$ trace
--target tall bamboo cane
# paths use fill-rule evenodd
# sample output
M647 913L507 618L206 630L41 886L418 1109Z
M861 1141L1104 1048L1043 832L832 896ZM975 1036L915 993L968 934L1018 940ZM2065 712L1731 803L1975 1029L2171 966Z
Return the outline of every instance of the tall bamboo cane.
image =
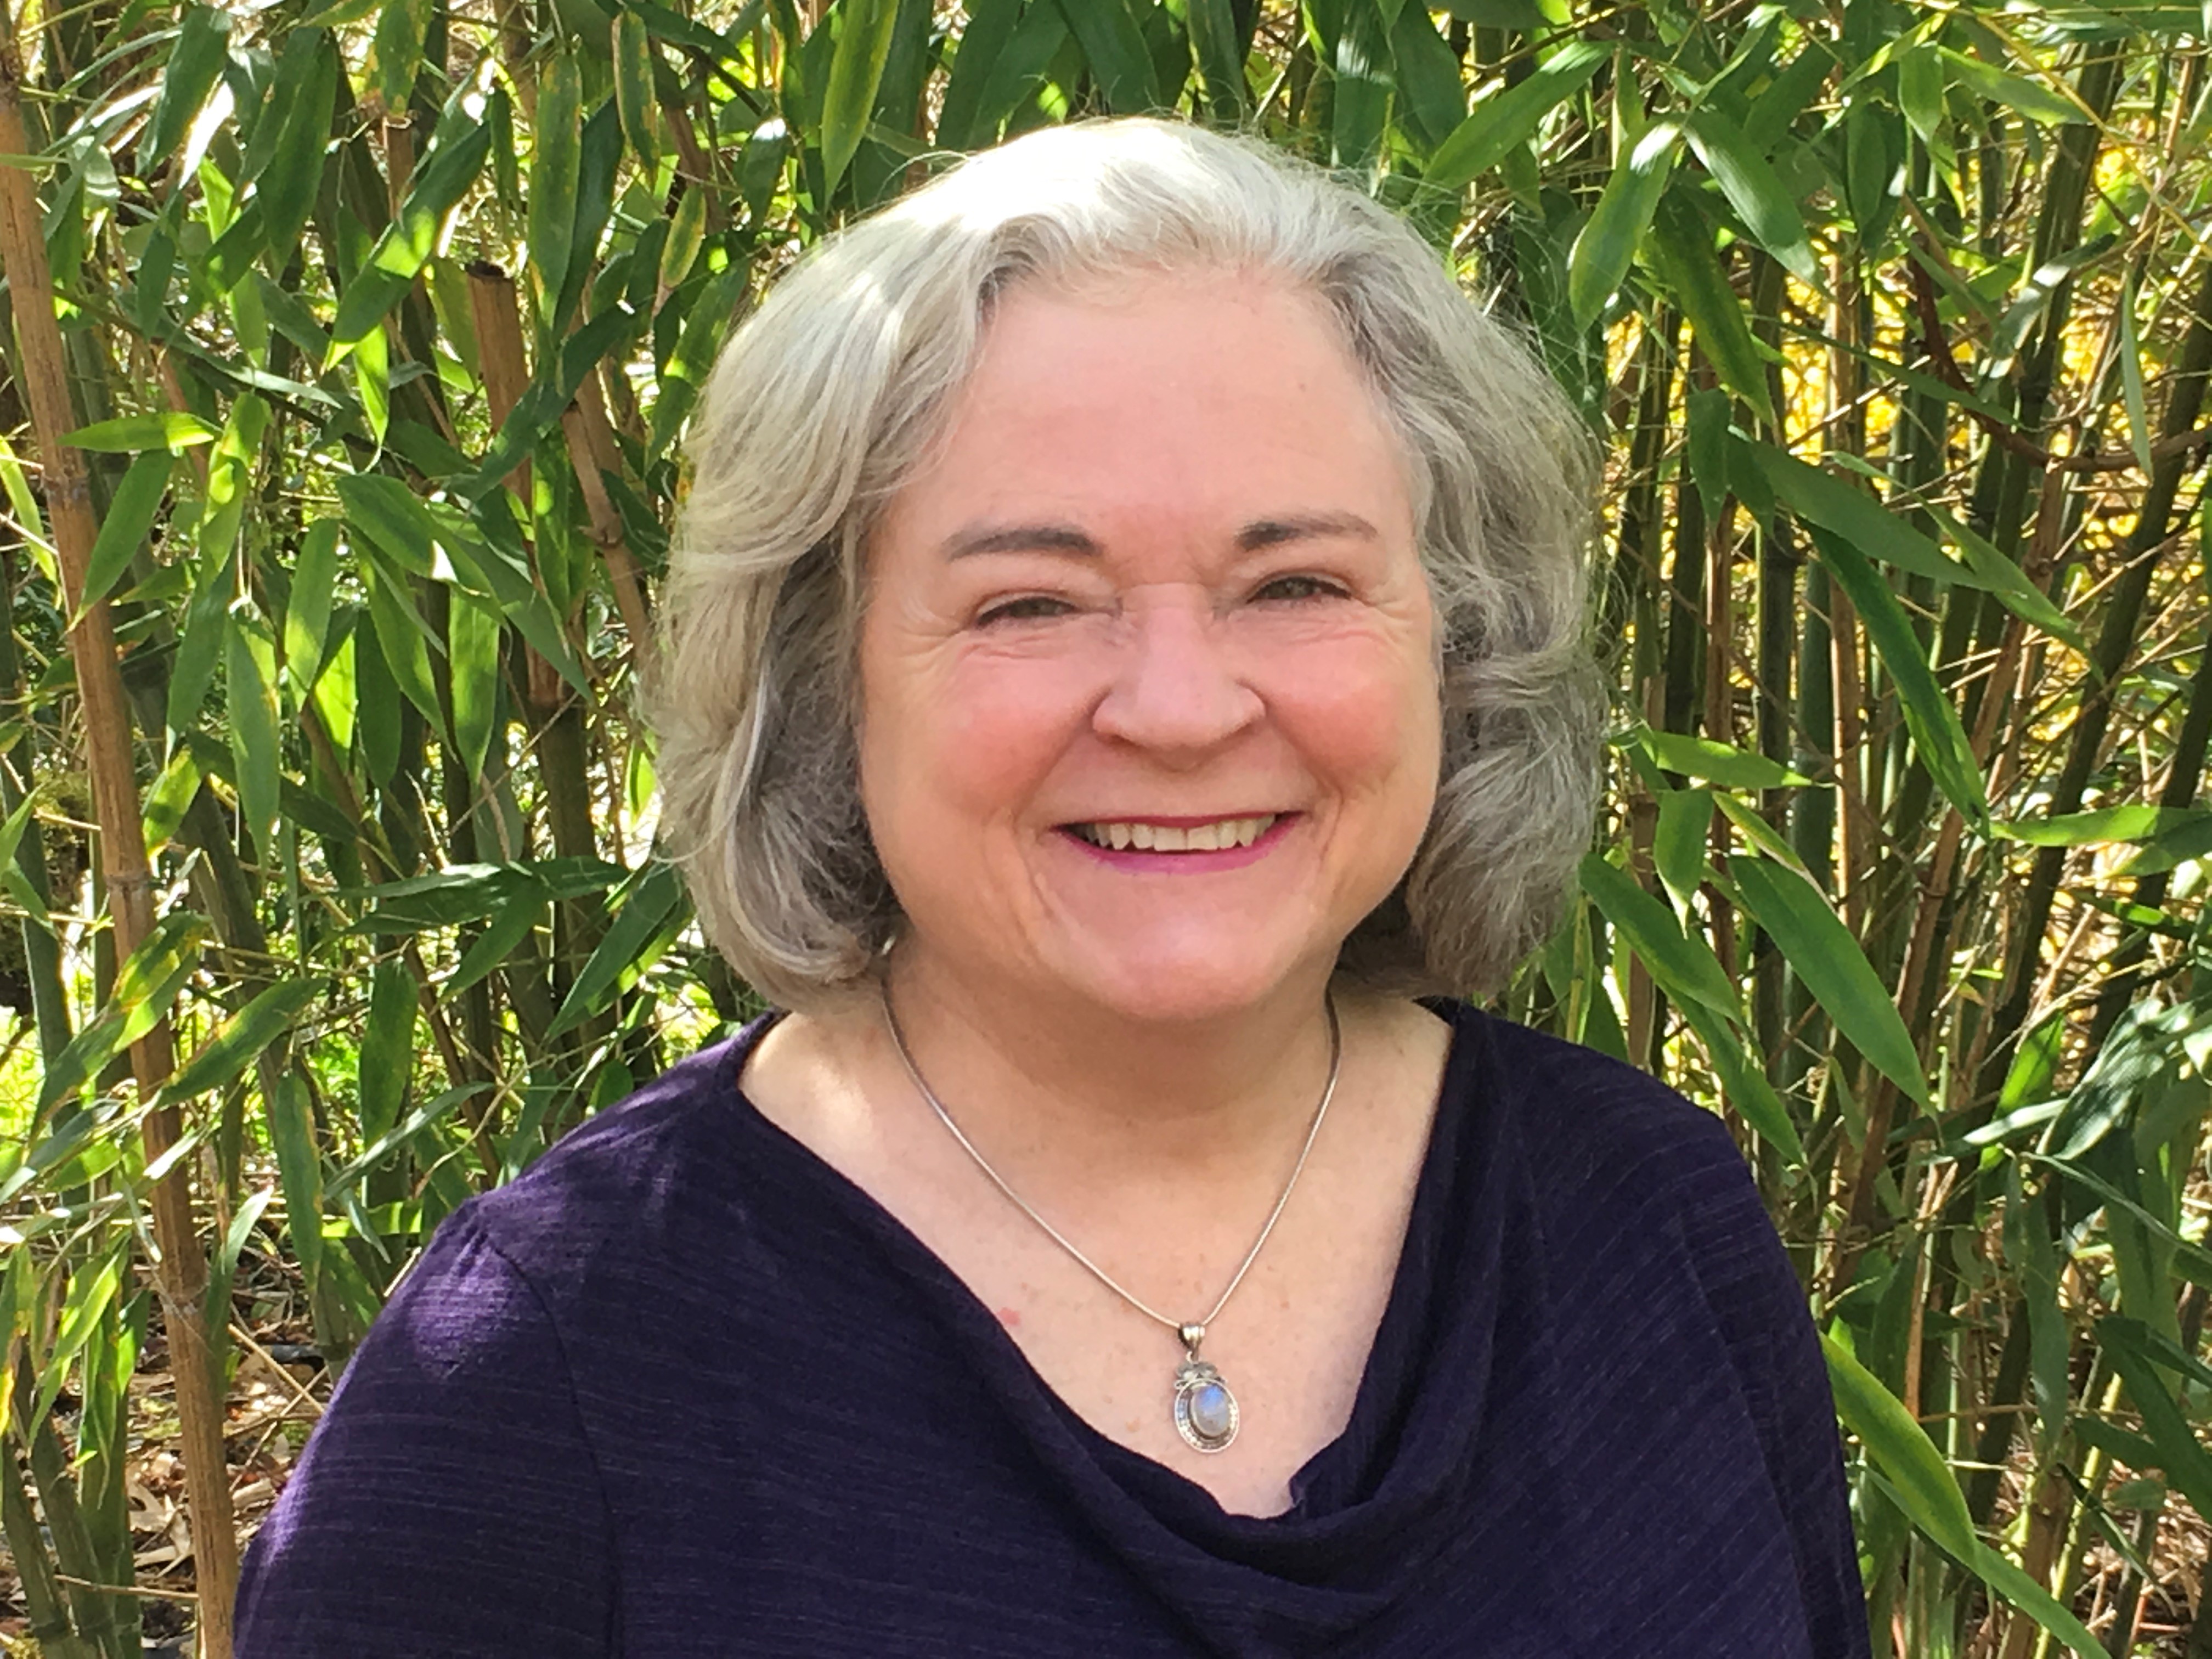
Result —
M88 759L117 952L126 960L147 936L153 924L151 880L133 763L130 719L106 604L80 605L97 532L82 453L59 440L75 428L40 212L31 173L19 162L0 167L0 261L9 282L18 342L18 376L27 394L70 627L70 644L83 709ZM182 1159L155 1186L152 1206L159 1290L170 1350L182 1438L199 1605L198 1628L201 1659L229 1659L238 1560L225 1454L222 1410L202 1316L209 1268L195 1226L189 1159ZM19 103L22 71L11 24L0 41L0 155L13 160L32 153ZM131 1048L133 1068L142 1098L150 1098L174 1069L171 1031L164 1020L155 1024ZM180 1115L173 1105L148 1112L142 1130L149 1163L167 1152L181 1136Z

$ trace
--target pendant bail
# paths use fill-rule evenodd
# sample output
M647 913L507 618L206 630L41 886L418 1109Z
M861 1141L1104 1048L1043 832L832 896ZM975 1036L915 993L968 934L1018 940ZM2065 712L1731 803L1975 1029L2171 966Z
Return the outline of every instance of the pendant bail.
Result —
M1182 1324L1177 1328L1178 1334L1185 1347L1189 1358L1194 1361L1198 1358L1200 1348L1206 1334L1206 1327L1201 1322L1192 1322Z

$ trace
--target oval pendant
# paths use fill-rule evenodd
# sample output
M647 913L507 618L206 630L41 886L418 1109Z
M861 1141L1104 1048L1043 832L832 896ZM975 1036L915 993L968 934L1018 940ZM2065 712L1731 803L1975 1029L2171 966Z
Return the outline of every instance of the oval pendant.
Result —
M1240 1408L1234 1395L1212 1364L1188 1358L1177 1370L1173 1409L1175 1425L1182 1439L1195 1450L1211 1454L1224 1450L1235 1440L1240 1423Z

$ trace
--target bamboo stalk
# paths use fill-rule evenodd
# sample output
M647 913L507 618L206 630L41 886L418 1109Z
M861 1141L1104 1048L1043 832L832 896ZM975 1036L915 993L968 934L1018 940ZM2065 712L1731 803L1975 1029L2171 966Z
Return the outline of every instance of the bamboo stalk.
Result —
M0 260L9 277L20 349L21 376L29 399L66 605L73 618L70 643L83 708L88 759L117 949L126 957L144 940L153 926L152 886L133 763L130 720L107 605L81 604L96 532L82 453L59 441L74 425L40 216L31 174L20 166L0 167ZM179 1159L153 1190L157 1284L172 1353L200 1600L198 1628L201 1659L229 1659L238 1562L224 1447L222 1408L202 1316L208 1263L196 1231L189 1159ZM11 32L0 48L0 155L32 154L19 103L22 73ZM174 1066L170 1028L162 1020L131 1047L131 1060L142 1098L152 1099ZM146 1112L142 1132L149 1163L169 1152L183 1133L178 1109L167 1104Z
M2122 668L2136 647L2137 629L2160 553L2168 545L2168 532L2186 463L2177 456L2158 462L2126 548L2127 564L2106 603L2104 622L2092 653L2092 678L2073 726L2063 768L2052 789L2048 811L2057 817L2079 811L2112 719L2113 693ZM2015 924L2000 1006L1991 1023L1991 1040L1977 1085L1983 1099L1994 1098L2011 1056L2010 1038L2020 1030L2033 997L2038 959L2069 849L2054 847L2039 848ZM2191 310L2191 322L2176 362L2161 428L2167 434L2191 429L2197 423L2205 398L2207 373L2212 370L2212 265L2207 266Z

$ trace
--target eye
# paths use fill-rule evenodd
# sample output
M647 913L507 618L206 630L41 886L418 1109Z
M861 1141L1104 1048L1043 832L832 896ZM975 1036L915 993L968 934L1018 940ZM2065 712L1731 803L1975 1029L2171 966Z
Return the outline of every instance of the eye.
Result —
M1308 574L1291 574L1272 578L1255 589L1252 596L1256 601L1298 603L1322 599L1345 597L1346 591L1341 584L1320 576Z
M1038 621L1072 612L1074 607L1065 600L1050 595L1031 594L1019 596L993 604L977 614L976 625L987 627L1003 622Z

